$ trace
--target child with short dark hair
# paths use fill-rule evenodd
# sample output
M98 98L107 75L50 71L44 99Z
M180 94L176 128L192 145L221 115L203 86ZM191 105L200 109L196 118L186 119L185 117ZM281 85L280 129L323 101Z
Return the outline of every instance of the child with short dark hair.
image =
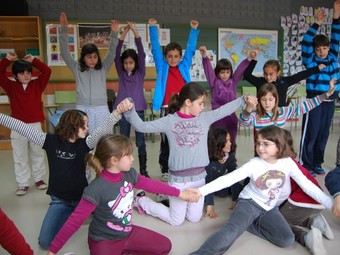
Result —
M333 10L333 18L330 41L325 35L316 35L319 28L327 16L323 8L318 11L316 15L316 23L309 27L303 38L302 45L302 59L303 63L306 68L312 68L320 64L327 65L320 73L312 75L306 80L306 86L307 98L311 98L324 93L328 90L328 83L333 79L340 80L339 69L339 64L338 57L340 38L340 0L335 0ZM324 155L326 146L335 109L335 104L334 100L338 98L338 94L340 90L340 86L337 86L334 94L328 99L323 101L321 105L312 111L303 116L302 129L302 134L300 146L299 162L310 171L319 174L325 174L322 164L324 161Z
M48 83L51 73L51 69L37 58L27 54L23 59L16 60L18 57L15 53L9 52L0 62L0 85L5 91L11 103L11 116L24 122L36 129L42 130L41 124L45 119L43 108L42 95ZM40 190L44 190L48 187L43 178L46 172L45 155L44 151L38 146L27 139L12 129L11 134L11 143L13 150L14 167L18 188L15 194L19 196L25 195L29 188L30 183L31 173L34 180L35 186ZM6 68L16 59L12 66L12 71L15 81L9 79L6 75ZM41 72L36 79L32 79L33 66Z
M139 175L136 170L132 168L133 158L132 154L134 149L133 143L128 137L119 135L104 135L98 142L95 152L88 157L90 166L96 166L96 172L99 173L97 178L85 189L81 200L75 210L67 220L53 241L49 250L48 255L56 254L67 241L79 228L92 213L93 217L89 227L88 238L88 243L91 255L116 254L169 254L172 245L170 240L166 237L160 234L150 230L133 224L133 212L132 208L133 204L134 193L133 188L141 189L154 193L160 193L178 197L182 199L190 199L190 192L186 191L182 192L175 188L161 182Z
M145 66L145 54L142 42L142 39L134 22L128 22L126 26L124 26L116 49L115 65L119 79L119 84L117 96L114 104L114 108L124 99L128 97L132 98L135 103L136 110L141 119L145 120L145 111L147 106L144 94L144 79L146 71ZM140 172L143 176L149 177L146 164L147 160L147 154L144 134L139 132L135 131L135 135L136 145L138 149L138 153ZM130 30L134 33L135 39L135 44L136 44L138 53L133 49L126 49L121 55L121 51L125 37ZM130 137L131 124L128 122L123 115L119 123L120 127L120 134Z
M152 52L156 68L157 76L153 101L152 106L155 111L161 110L160 117L164 117L167 113L169 102L169 100L173 94L177 94L185 84L191 81L190 74L190 68L192 63L192 59L195 53L198 35L200 31L197 29L199 24L196 20L191 20L190 23L191 28L184 55L182 56L182 47L176 42L169 43L164 49L164 53L163 53L159 42L157 20L153 19L149 19L149 25L150 39L152 47ZM169 146L167 138L165 134L161 133L161 138L159 160L162 174L161 181L168 181L168 172L169 168L168 164L169 154Z
M210 182L227 173L234 171L237 167L237 161L235 157L236 145L234 141L232 140L231 135L225 128L218 127L216 128L210 128L208 135L208 150L210 162L208 166L205 167L207 174L205 181L206 184ZM218 217L214 210L214 195L220 197L225 197L231 193L232 199L232 203L228 210L232 210L235 208L239 193L243 190L243 185L241 182L237 182L229 188L218 191L212 194L206 195L204 203L206 207L206 211L205 215L212 219Z

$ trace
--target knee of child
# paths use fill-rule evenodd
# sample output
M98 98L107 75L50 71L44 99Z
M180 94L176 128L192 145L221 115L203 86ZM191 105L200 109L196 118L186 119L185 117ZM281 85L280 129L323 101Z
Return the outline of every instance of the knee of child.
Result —
M293 233L291 235L285 236L285 238L280 240L280 241L276 243L276 245L282 248L286 248L294 244L295 240L295 237Z
M49 250L51 242L46 239L44 239L40 237L39 238L39 245L42 249L47 250Z

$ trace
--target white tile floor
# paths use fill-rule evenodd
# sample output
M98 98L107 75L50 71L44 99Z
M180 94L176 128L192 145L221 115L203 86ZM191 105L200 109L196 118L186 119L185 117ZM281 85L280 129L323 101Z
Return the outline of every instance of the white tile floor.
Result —
M49 198L44 191L40 191L32 186L27 194L22 197L15 196L16 185L12 159L12 151L0 151L0 160L1 164L0 179L0 206L16 224L25 237L27 241L38 255L47 253L39 249L37 239L41 224L49 202ZM224 199L216 198L216 208L220 218L213 220L204 217L201 222L195 224L186 222L181 226L173 227L153 217L145 215L139 215L135 210L134 217L134 223L157 231L169 237L173 243L172 255L183 255L193 251L199 247L206 238L228 219L230 213L227 209L231 202L230 198ZM235 255L246 254L254 255L263 254L288 254L292 255L297 254L310 254L306 249L297 243L290 247L283 249L278 247L247 232L245 232L232 246L227 253ZM89 254L87 243L87 231L89 222L86 222L74 236L72 237L59 254L63 254L71 251L78 255L84 255ZM324 214L332 228L335 236L335 240L331 241L324 239L324 243L329 255L339 254L340 246L340 220L333 217L329 211L324 211ZM152 143L150 138L147 139L148 163L148 170L153 178L160 178L160 172L158 164L159 137L157 134L155 143ZM329 138L326 152L325 161L323 166L326 170L330 170L334 168L335 160L336 144L340 134L340 129L337 122ZM238 160L240 166L252 157L253 138L245 135L242 129L237 139L238 147ZM293 124L292 131L295 141L295 147L297 150L300 137L300 128L295 129ZM324 177L318 176L317 178L322 186L325 178ZM0 248L0 254L4 255L9 253ZM136 156L135 166L138 167L138 159Z

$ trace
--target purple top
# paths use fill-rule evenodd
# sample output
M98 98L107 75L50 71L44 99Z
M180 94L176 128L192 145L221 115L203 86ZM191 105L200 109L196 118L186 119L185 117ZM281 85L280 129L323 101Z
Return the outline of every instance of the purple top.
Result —
M126 98L129 97L133 99L135 105L136 111L144 111L147 107L146 101L144 95L144 79L146 71L145 66L145 54L140 37L135 38L135 42L137 47L138 55L138 60L139 68L133 73L129 75L123 68L120 57L121 55L121 50L123 45L123 41L119 40L116 50L115 64L117 72L119 79L119 86L118 90L117 97L114 104L114 110L118 104Z
M209 85L211 88L211 99L212 109L216 109L223 105L236 99L237 97L236 92L236 88L242 77L244 71L247 67L249 65L250 61L246 59L241 62L233 74L232 78L226 81L221 80L216 76L208 57L202 59L204 71Z

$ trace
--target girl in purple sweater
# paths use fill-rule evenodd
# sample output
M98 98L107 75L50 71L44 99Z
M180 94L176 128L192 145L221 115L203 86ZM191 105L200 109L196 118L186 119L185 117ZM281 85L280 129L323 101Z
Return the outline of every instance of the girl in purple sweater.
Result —
M255 58L257 53L256 51L251 51L248 58L242 61L235 71L233 73L233 68L231 62L226 59L221 59L218 61L214 70L213 69L209 59L207 56L207 50L206 46L201 46L199 49L202 56L202 61L205 74L208 83L211 89L211 102L213 110L218 108L223 105L236 99L237 97L236 92L236 88L242 77L245 70L249 64L251 59ZM238 119L235 113L234 113L224 118L219 120L212 124L212 127L221 127L225 128L230 132L232 140L235 141L236 139L238 124Z
M128 97L132 98L135 104L136 110L140 118L144 121L144 113L147 107L146 101L144 95L144 79L146 70L145 67L145 54L141 37L140 37L135 22L127 22L127 26L124 26L116 49L115 65L119 78L119 84L117 97L115 101L114 108L124 99ZM136 141L136 145L138 149L138 154L140 170L140 174L149 177L148 173L146 169L147 155L144 134L139 132L135 132ZM134 34L138 53L133 49L127 49L121 54L122 47L126 36L130 29ZM120 134L130 137L131 124L123 116L119 123L120 127Z

